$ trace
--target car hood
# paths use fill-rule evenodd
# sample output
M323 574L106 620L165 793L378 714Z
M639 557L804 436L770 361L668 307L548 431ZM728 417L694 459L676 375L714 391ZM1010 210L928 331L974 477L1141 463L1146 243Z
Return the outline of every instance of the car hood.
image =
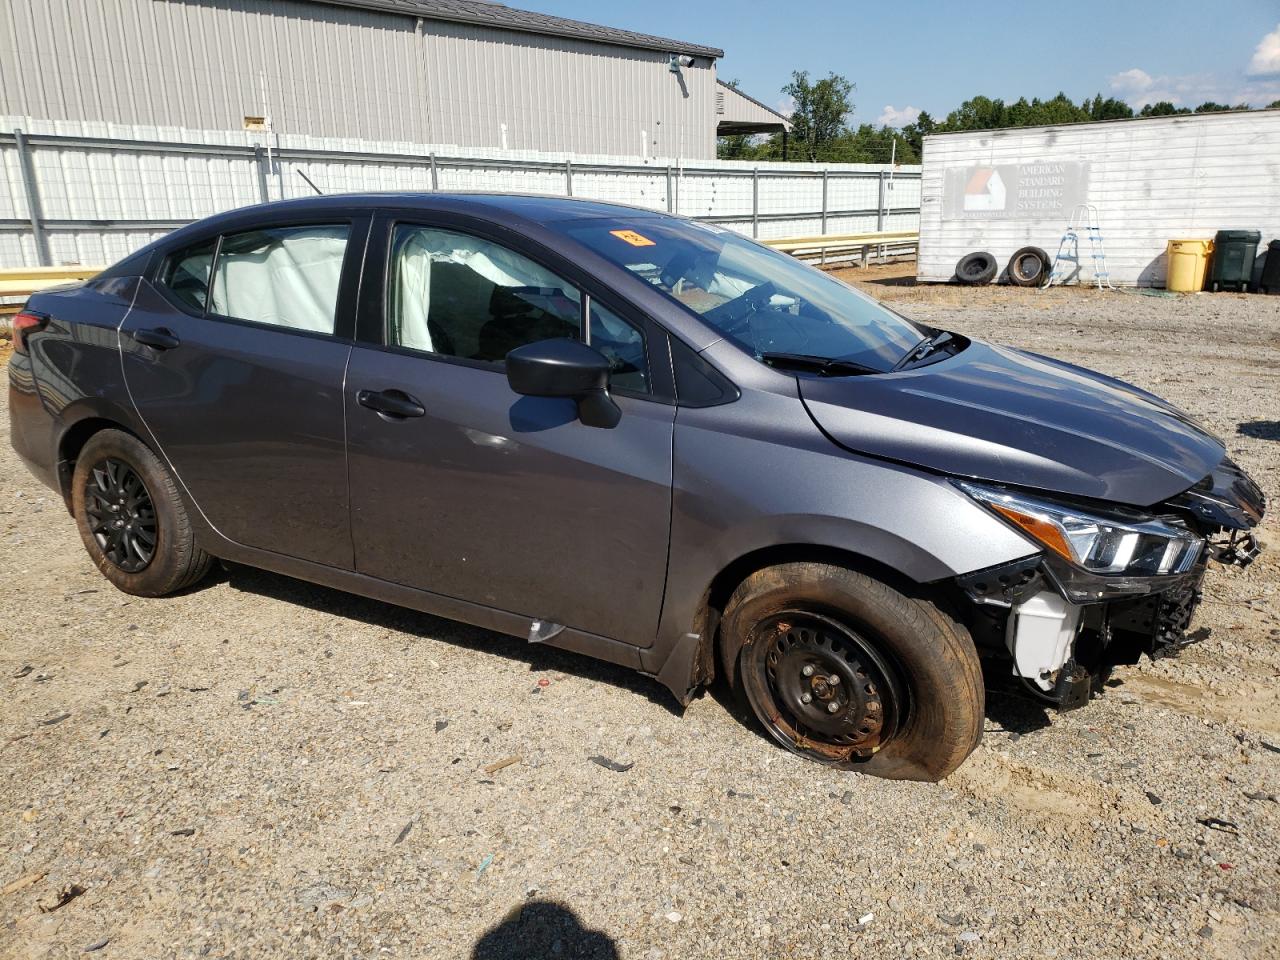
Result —
M954 356L927 366L892 374L840 378L798 377L802 399L818 426L836 443L853 452L883 457L943 473L1138 506L1150 506L1182 492L1209 474L1225 457L1224 445L1177 408L1127 383L1049 358L975 340Z

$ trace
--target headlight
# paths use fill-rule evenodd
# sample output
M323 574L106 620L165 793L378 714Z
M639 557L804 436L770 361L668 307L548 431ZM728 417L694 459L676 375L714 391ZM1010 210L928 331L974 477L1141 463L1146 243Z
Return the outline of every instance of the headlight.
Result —
M1079 508L1004 490L960 481L956 484L970 496L987 506L1045 548L1074 565L1095 574L1123 576L1157 576L1182 574L1192 569L1200 556L1204 540L1187 529L1137 514L1107 515L1084 511Z

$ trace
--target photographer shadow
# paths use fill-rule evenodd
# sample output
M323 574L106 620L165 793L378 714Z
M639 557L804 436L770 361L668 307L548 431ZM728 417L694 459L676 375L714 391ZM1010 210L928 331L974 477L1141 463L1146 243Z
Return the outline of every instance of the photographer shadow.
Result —
M585 927L573 911L564 905L549 901L533 900L515 907L500 924L485 932L475 945L471 953L472 960L530 960L534 958L555 957L571 960L619 960L620 956L616 942L604 932Z

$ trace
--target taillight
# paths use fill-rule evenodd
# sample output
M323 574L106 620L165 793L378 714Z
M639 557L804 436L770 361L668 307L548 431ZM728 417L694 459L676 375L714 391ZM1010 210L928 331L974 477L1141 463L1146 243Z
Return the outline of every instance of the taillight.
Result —
M17 314L12 321L13 340L15 352L19 354L27 354L27 339L30 334L41 331L47 326L48 317L34 312L23 311Z

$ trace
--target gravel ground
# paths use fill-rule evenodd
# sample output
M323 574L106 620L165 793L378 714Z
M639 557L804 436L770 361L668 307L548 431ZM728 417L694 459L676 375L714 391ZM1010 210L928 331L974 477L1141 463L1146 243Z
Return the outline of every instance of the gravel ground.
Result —
M1280 956L1280 613L1276 513L1263 528L1273 550L1246 571L1213 571L1196 625L1209 637L1176 660L1121 669L1105 695L1082 711L1056 716L1006 694L990 694L985 742L963 768L941 785L890 783L824 769L782 753L732 714L717 691L680 711L657 684L618 668L260 572L236 568L177 598L141 601L115 592L95 573L60 502L31 479L5 444L0 452L0 692L0 957L215 957L930 957L1231 958ZM1280 299L1228 295L1184 297L899 286L888 272L846 273L927 322L1082 362L1164 394L1208 422L1275 500L1280 493Z

